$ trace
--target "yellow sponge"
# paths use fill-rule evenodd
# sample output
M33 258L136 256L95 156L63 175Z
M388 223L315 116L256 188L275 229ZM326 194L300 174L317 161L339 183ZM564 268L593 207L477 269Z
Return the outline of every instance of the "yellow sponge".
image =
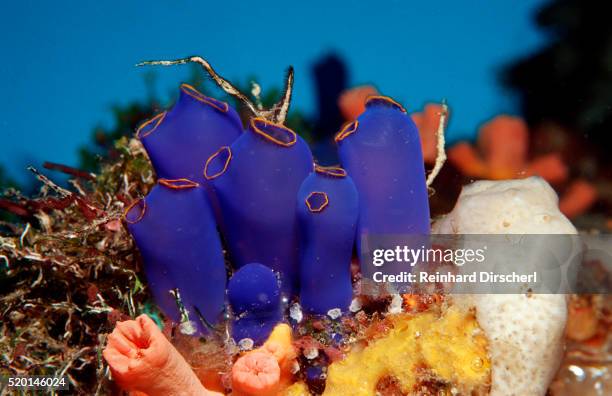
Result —
M489 387L490 375L490 362L487 351L487 342L472 312L451 306L441 314L430 311L417 314L401 314L391 318L391 328L387 334L363 347L354 347L345 359L330 365L324 395L328 396L341 395L369 396L375 395L379 381L391 377L404 393L411 393L424 384L433 382L449 390L454 388L462 394L470 394L472 390L481 390Z

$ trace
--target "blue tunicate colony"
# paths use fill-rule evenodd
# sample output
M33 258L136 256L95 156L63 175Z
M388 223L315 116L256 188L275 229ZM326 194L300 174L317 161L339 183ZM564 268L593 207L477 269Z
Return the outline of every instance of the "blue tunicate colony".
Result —
M236 111L228 104L206 96L187 85L182 85L179 98L173 108L142 124L137 133L150 158L159 180L149 194L126 209L125 220L141 253L149 286L160 309L173 320L179 320L182 313L170 291L179 291L182 304L201 335L209 330L203 324L218 324L229 306L232 316L232 336L237 341L248 338L256 345L263 343L275 325L284 320L285 303L298 296L305 314L324 315L331 310L347 311L352 300L351 262L355 245L359 251L363 234L429 234L428 198L420 142L416 126L400 105L386 97L370 97L363 114L355 121L345 126L336 137L341 167L323 167L316 165L306 142L291 129L260 117L251 118L245 131ZM226 268L225 257L229 259L232 268ZM228 282L227 272L234 272Z

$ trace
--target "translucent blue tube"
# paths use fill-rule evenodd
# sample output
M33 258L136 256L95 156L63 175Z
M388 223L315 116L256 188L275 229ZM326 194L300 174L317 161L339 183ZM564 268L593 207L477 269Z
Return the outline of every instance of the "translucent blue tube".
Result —
M339 155L342 165L353 179L359 193L360 207L357 247L361 253L361 237L367 234L388 234L403 235L410 234L429 235L430 219L428 196L422 152L418 131L414 123L401 105L386 97L375 96L368 99L365 110L356 121L346 125L335 138L339 146Z
M348 310L352 297L351 272L350 268L359 211L357 190L352 180L342 168L327 168L316 166L315 171L304 180L298 194L297 210L300 229L300 302L305 313L325 315L331 309L339 308L343 311Z
M226 241L232 261L239 268L248 263L259 262L280 273L281 279L281 287L284 293L291 295L298 290L298 268L296 204L298 190L303 180L313 169L312 155L306 142L289 129L283 126L274 124L259 118L251 119L249 131L240 136L230 147L223 147L207 160L204 175L212 181L212 185L221 210L221 228Z
M217 100L203 95L190 85L181 84L179 98L171 110L157 115L140 126L137 131L137 135L142 142L149 156L158 177L171 179L186 178L197 182L206 185L206 180L203 176L202 171L206 159L222 146L229 145L241 135L243 128L237 112L226 103Z
M165 314L175 321L179 319L179 313L170 291L177 288L191 321L195 323L201 333L206 331L195 307L210 324L217 323L224 308L226 280L227 278L222 248L213 214L208 201L206 192L199 184L187 179L159 179L157 184L144 199L133 204L126 210L125 219L129 230L135 240L143 259L145 274L155 300Z
M282 320L279 281L274 272L264 265L257 263L251 263L243 266L232 276L228 284L228 299L234 315L232 330L232 336L236 342L246 338L251 338L258 347L266 340L276 324Z

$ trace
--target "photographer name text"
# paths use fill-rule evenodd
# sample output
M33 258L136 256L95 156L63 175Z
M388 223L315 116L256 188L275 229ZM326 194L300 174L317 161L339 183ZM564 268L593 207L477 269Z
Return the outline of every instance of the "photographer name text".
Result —
M402 272L395 274L387 274L379 271L372 274L372 280L377 283L536 283L538 275L536 271L530 274L522 274L514 272L505 274L501 274L483 271L475 271L471 273L457 274L450 272L443 273L439 272L432 273L423 271L413 273L411 272Z

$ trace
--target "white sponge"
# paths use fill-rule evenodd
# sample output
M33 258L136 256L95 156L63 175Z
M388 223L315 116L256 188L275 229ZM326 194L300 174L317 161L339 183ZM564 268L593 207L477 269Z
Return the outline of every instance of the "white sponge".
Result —
M433 232L441 234L576 234L576 230L572 224L558 209L558 197L549 184L539 177L531 177L526 179L501 181L478 181L464 187L453 210L447 215L435 222L433 226Z
M546 294L522 294L502 295L481 294L477 295L455 295L455 299L475 307L479 324L486 334L489 341L489 352L492 363L492 379L491 396L543 396L559 366L563 350L563 336L567 315L566 296ZM542 178L532 177L527 179L502 181L479 181L463 188L454 210L434 223L432 232L442 234L577 234L576 229L558 209L558 198L554 191Z

